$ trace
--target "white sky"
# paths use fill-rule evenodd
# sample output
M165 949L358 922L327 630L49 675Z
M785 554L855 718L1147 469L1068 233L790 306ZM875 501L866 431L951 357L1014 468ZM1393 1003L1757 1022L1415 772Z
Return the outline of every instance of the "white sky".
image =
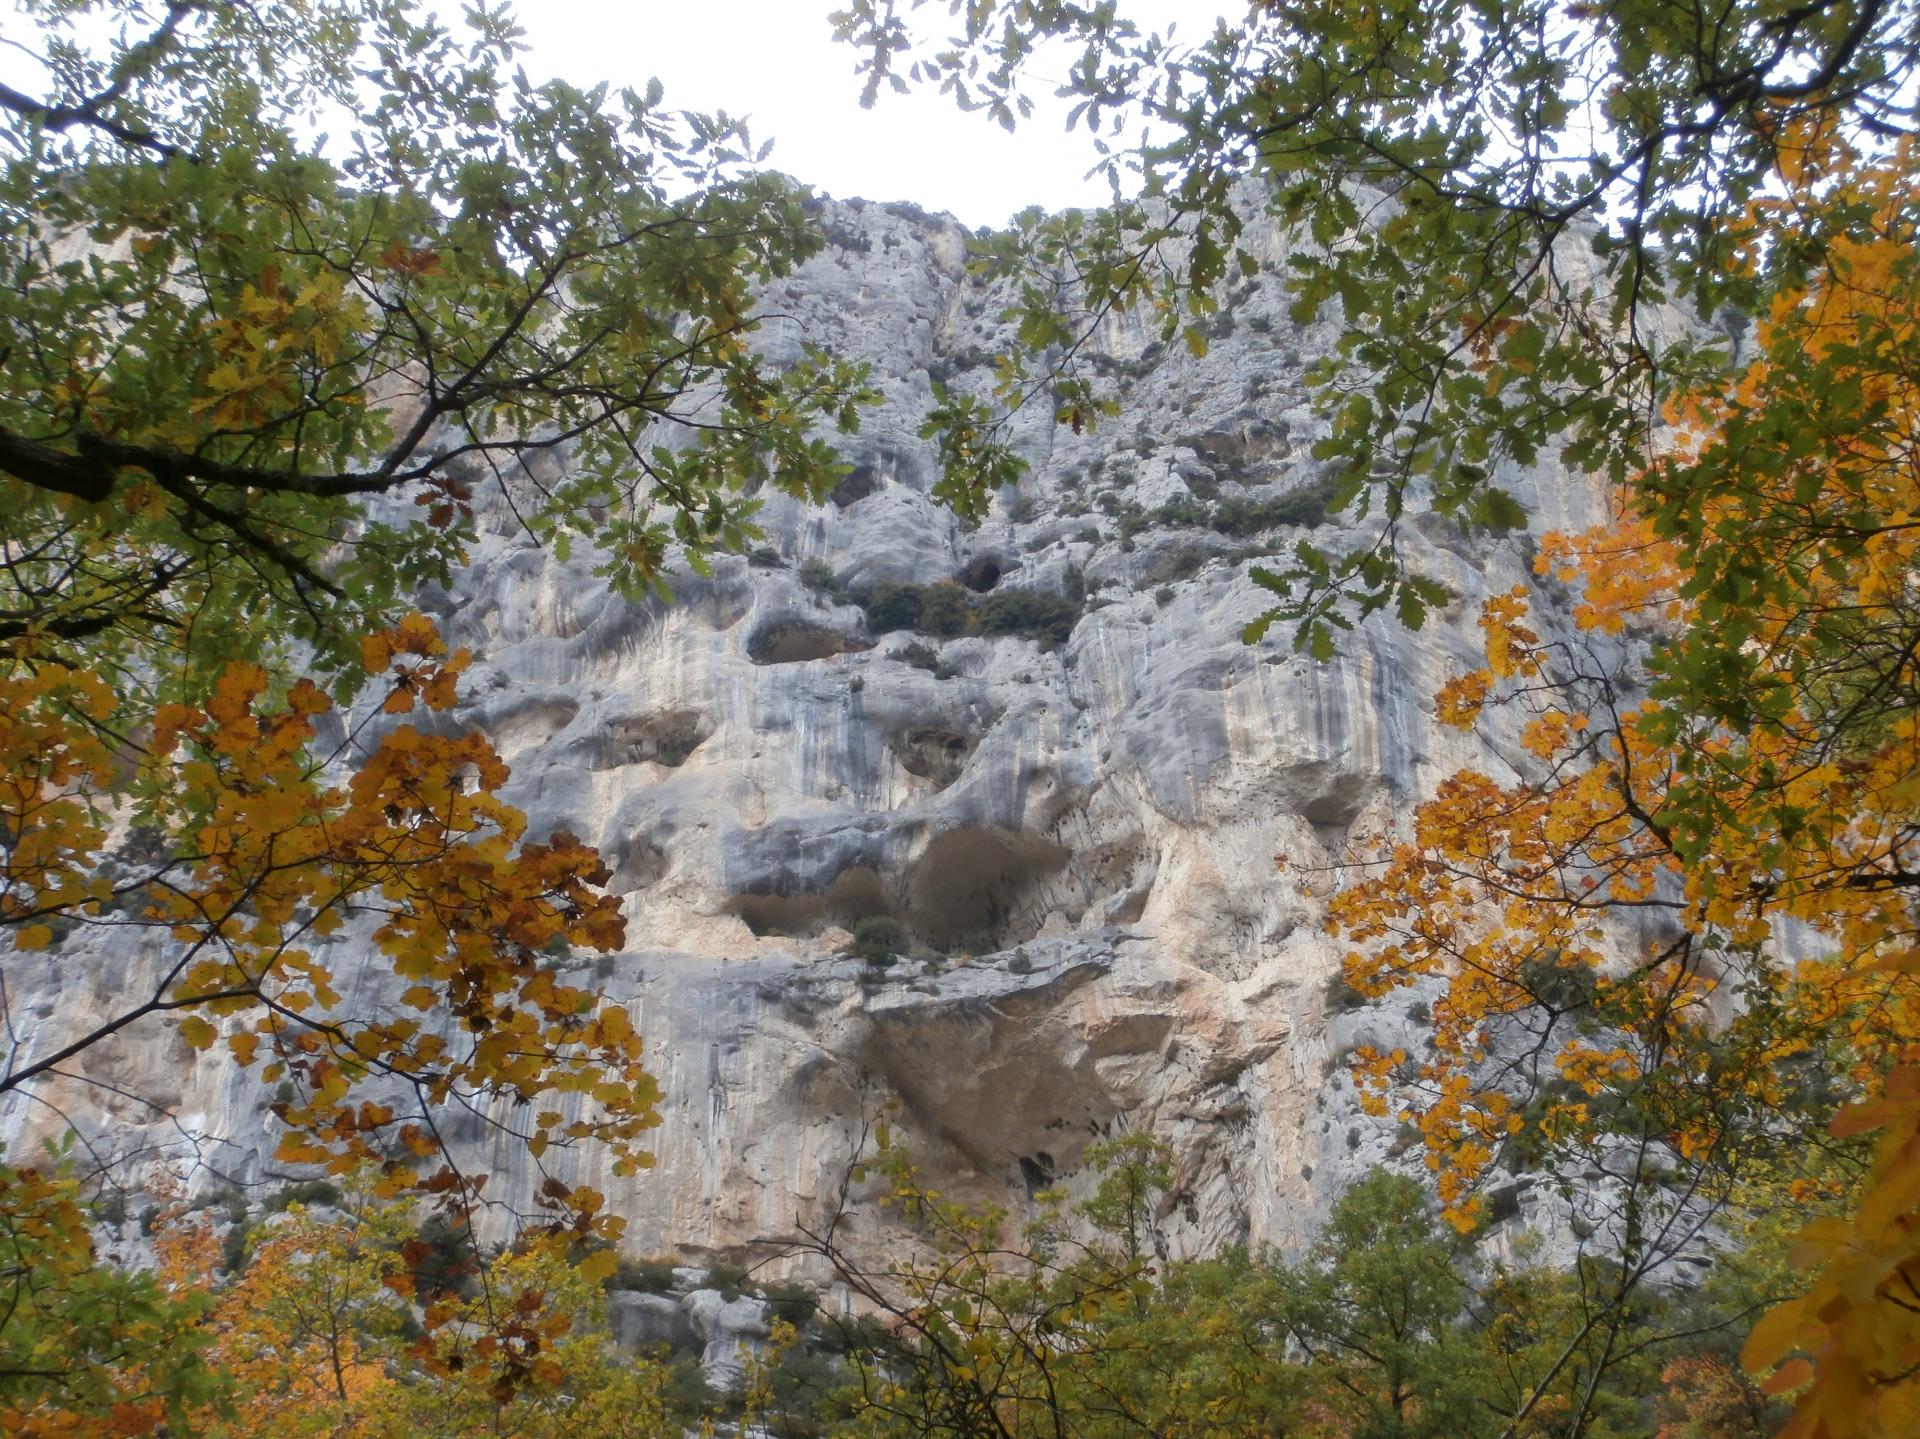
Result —
M515 0L518 21L527 33L529 75L640 86L653 75L663 81L668 106L749 116L756 141L775 140L768 164L836 197L911 201L927 209L950 211L969 226L998 225L1029 204L1051 210L1106 202L1105 182L1082 178L1097 158L1083 126L1068 136L1063 130L1067 105L1041 108L1011 136L980 113L963 113L945 95L883 93L873 111L860 110L855 51L833 43L827 18L838 0ZM1244 0L1132 0L1121 8L1145 30L1178 22L1178 40L1196 44L1207 37L1220 13L1244 13ZM944 2L923 10L930 26L946 17Z
M949 210L969 226L998 225L1029 204L1049 210L1103 204L1109 197L1104 181L1084 178L1098 157L1084 128L1065 133L1066 104L1053 101L1047 87L1035 85L1036 112L1011 135L980 113L966 113L937 92L883 93L873 111L860 110L855 50L833 43L827 17L844 0L512 0L529 49L522 62L534 80L560 77L582 86L605 81L638 88L658 76L669 108L720 110L749 118L756 142L775 141L767 164L838 198L911 201L929 210ZM1176 40L1193 45L1208 37L1220 13L1244 14L1246 0L1125 0L1121 11L1147 31L1177 24ZM0 0L0 43L1 76L31 94L41 89L35 30L21 23L15 0ZM930 36L945 35L946 0L934 0L919 13ZM1042 78L1051 58L1063 74L1071 52L1060 51L1031 67ZM416 0L422 10L455 11L460 0Z

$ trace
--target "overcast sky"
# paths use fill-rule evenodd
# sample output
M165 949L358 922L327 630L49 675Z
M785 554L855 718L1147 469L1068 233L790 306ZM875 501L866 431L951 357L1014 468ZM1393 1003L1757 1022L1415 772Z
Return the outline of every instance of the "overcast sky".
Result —
M853 50L833 44L827 17L838 0L518 0L514 7L527 34L529 74L637 85L656 75L665 84L669 105L751 116L754 138L776 141L769 164L836 197L911 201L931 210L949 210L970 226L997 225L1028 204L1054 209L1105 202L1105 183L1082 178L1097 158L1083 129L1064 134L1065 104L1034 115L1014 136L938 94L883 95L873 111L861 111ZM1211 32L1217 15L1245 8L1229 0L1130 0L1121 9L1146 28L1178 22L1177 38L1195 44ZM945 15L944 3L924 13Z
M1048 100L1011 136L980 113L965 113L938 93L883 94L873 111L860 110L856 51L833 43L827 16L845 0L512 0L529 49L523 63L535 80L559 77L584 85L605 81L641 87L653 76L664 82L668 106L748 116L756 140L776 142L767 163L835 197L912 201L927 209L950 211L970 226L999 225L1027 205L1054 209L1102 204L1109 198L1104 182L1084 178L1097 157L1084 129L1065 134L1066 104ZM1143 28L1163 32L1174 23L1178 40L1198 44L1223 12L1244 13L1245 0L1125 0L1121 10ZM21 23L15 0L0 0L0 79L33 93L41 87L35 31ZM923 9L931 34L946 12L944 0ZM418 0L420 10L453 11L459 0ZM1043 77L1049 58L1064 68L1070 53L1061 50L1033 67Z

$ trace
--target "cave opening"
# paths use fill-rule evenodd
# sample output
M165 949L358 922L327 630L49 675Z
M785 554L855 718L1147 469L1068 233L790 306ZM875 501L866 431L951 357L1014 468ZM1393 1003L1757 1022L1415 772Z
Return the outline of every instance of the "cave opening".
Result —
M861 919L891 913L891 905L878 873L864 866L855 866L841 872L824 891L784 893L754 892L735 895L727 908L744 921L756 938L810 938L835 925L851 932Z
M1056 904L1054 882L1070 858L1065 848L1045 839L992 826L976 825L947 831L934 838L906 876L904 918L914 933L932 947L947 952L996 953L1035 937Z
M899 730L889 737L888 747L903 769L910 775L930 781L934 791L944 790L958 779L978 742L978 737L938 725L915 725Z
M757 631L747 642L747 657L759 666L810 662L869 647L852 640L835 630L802 622L787 622L768 626Z
M986 593L992 591L998 584L1004 572L1002 562L995 556L980 556L961 569L956 577L963 586L976 593Z
M843 510L870 496L880 488L882 480L875 465L861 464L853 467L830 491L828 498L834 505Z

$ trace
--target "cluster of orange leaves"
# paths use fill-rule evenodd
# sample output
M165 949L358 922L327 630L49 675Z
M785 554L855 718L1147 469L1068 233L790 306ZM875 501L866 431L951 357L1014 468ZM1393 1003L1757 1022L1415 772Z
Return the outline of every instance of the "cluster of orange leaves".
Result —
M1428 1059L1359 1050L1355 1073L1369 1107L1419 1124L1451 1218L1469 1228L1479 1210L1473 1187L1505 1137L1534 1124L1550 1142L1595 1133L1599 1097L1631 1081L1638 1114L1662 1121L1678 1154L1711 1156L1731 1112L1761 1113L1794 1099L1780 1061L1837 1044L1866 1103L1841 1114L1838 1133L1882 1132L1872 1175L1852 1214L1810 1228L1795 1258L1820 1274L1808 1296L1772 1311L1744 1356L1760 1371L1797 1352L1764 1386L1772 1394L1804 1389L1789 1434L1806 1439L1920 1432L1920 946L1910 894L1920 867L1920 708L1906 704L1920 546L1920 379L1906 359L1917 347L1909 150L1848 173L1848 158L1826 140L1824 161L1788 168L1786 196L1758 201L1745 225L1755 247L1792 235L1805 206L1846 204L1875 222L1831 242L1820 282L1779 298L1758 333L1759 356L1727 393L1690 396L1668 409L1675 440L1605 526L1545 540L1536 571L1579 592L1574 623L1594 635L1659 637L1682 665L1726 619L1721 564L1767 566L1739 615L1751 691L1729 698L1677 684L1631 703L1583 646L1542 641L1523 585L1484 606L1485 666L1449 682L1437 700L1441 720L1465 728L1507 716L1530 769L1515 783L1468 771L1450 777L1364 879L1333 898L1328 927L1348 941L1346 980L1368 997L1443 976ZM1548 1053L1561 1081L1523 1118L1496 1053L1503 1030L1555 1003L1566 973L1584 977L1577 1004L1605 1022L1552 1029ZM1736 974L1749 988L1741 1005L1713 999ZM1634 922L1651 908L1665 918L1657 940ZM1767 996L1768 1024L1747 1021L1754 994Z
M236 662L200 704L156 706L142 755L110 738L115 698L95 676L49 664L13 664L0 679L0 911L18 950L46 949L56 938L51 922L128 925L173 941L150 994L130 999L128 1018L176 1011L181 1035L200 1051L219 1046L268 1085L288 1084L293 1097L274 1106L285 1128L275 1157L343 1172L373 1158L387 1162L391 1192L423 1182L445 1190L447 1174L417 1181L411 1164L440 1151L431 1116L440 1105L512 1103L516 1134L538 1158L551 1146L592 1139L610 1147L616 1174L650 1163L640 1141L657 1122L657 1088L641 1066L641 1040L626 1009L558 979L548 954L555 944L613 951L625 940L618 902L597 889L607 876L595 852L563 832L528 843L523 816L496 796L509 771L482 735L449 735L402 720L418 707L448 710L469 656L449 653L431 623L416 615L363 642L365 668L386 682L382 719L351 737L352 761L314 753L315 721L333 702L307 679L275 697L263 669ZM109 838L141 792L156 795L179 841L178 859L117 887L101 876ZM355 924L392 971L393 999L343 1008L326 942ZM613 1238L618 1228L590 1189L549 1193L581 1231Z

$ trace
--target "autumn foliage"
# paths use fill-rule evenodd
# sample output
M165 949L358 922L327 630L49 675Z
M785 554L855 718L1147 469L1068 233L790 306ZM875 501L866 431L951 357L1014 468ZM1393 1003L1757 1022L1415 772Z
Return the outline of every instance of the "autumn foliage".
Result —
M555 976L554 947L618 948L625 928L596 853L564 832L529 842L522 815L496 797L508 771L483 736L415 722L453 707L466 653L448 653L434 626L415 614L361 644L372 691L333 746L320 743L315 724L335 703L305 678L279 690L257 665L230 663L199 704L160 703L128 739L129 704L95 676L20 651L0 669L0 924L25 962L58 953L78 935L139 942L159 959L131 973L119 1010L70 1032L46 1025L15 1057L0 1086L25 1092L53 1077L86 1073L88 1051L124 1030L170 1023L192 1049L217 1052L273 1090L277 1162L362 1175L368 1201L414 1195L463 1215L479 1196L487 1176L454 1168L439 1135L445 1113L468 1106L525 1145L538 1166L551 1148L595 1142L623 1174L651 1161L643 1146L658 1097L627 1010ZM155 1277L101 1267L74 1178L46 1165L0 1171L0 1227L14 1235L15 1335L32 1346L7 1423L24 1434L144 1433L206 1391L216 1370L278 1415L347 1403L380 1372L362 1353L375 1300L392 1307L411 1291L390 1238L301 1223L276 1230L209 1322L208 1264L183 1262ZM458 1319L500 1394L545 1376L544 1330L509 1302L476 1313L430 1303L422 1313L430 1332ZM621 1232L598 1194L549 1174L537 1197L541 1231L605 1243ZM329 937L354 936L385 970L386 998L343 1003ZM110 863L133 822L167 838L158 855L133 866ZM53 1378L32 1365L57 1355Z
M1777 295L1753 338L1753 359L1728 390L1689 395L1667 407L1668 446L1621 498L1617 519L1586 534L1547 537L1536 566L1540 584L1572 588L1574 628L1558 630L1523 586L1484 605L1485 666L1451 681L1438 700L1442 719L1517 737L1522 778L1457 773L1417 812L1411 832L1333 902L1330 924L1351 943L1346 979L1369 996L1437 976L1433 1053L1420 1059L1362 1050L1355 1071L1376 1105L1417 1122L1452 1214L1465 1225L1481 1207L1472 1183L1500 1154L1596 1153L1623 1136L1658 1151L1663 1171L1709 1185L1793 1144L1797 1114L1816 1121L1847 1097L1834 1136L1877 1135L1869 1174L1853 1202L1807 1229L1794 1253L1813 1288L1763 1319L1745 1351L1773 1394L1808 1387L1788 1434L1837 1438L1920 1429L1920 1339L1911 1286L1920 1276L1920 977L1911 891L1920 879L1920 718L1913 583L1920 507L1919 269L1909 147L1868 164L1828 134L1801 133L1783 146L1782 195L1756 201L1733 229L1751 267L1818 233L1826 246L1816 282ZM1652 652L1636 675L1635 645Z
M524 819L494 795L508 772L483 736L426 731L402 717L451 708L465 653L448 654L431 624L415 615L363 642L366 669L386 685L384 699L335 754L315 754L315 720L334 703L306 679L273 698L263 669L232 663L201 705L158 705L141 752L131 757L108 737L115 699L97 679L55 665L18 663L0 678L0 815L15 841L0 858L0 919L23 952L51 944L53 921L134 929L172 941L150 991L100 1026L49 1046L5 1077L8 1088L31 1082L118 1030L153 1015L174 1015L189 1045L222 1048L270 1087L288 1081L292 1097L278 1102L280 1161L348 1168L378 1157L399 1173L438 1150L430 1115L445 1104L503 1096L532 1110L518 1133L538 1158L551 1144L593 1139L612 1146L621 1173L646 1161L640 1138L656 1122L654 1087L639 1065L640 1041L625 1009L557 980L543 953L554 943L611 951L625 936L616 901L593 888L606 877L594 852L564 833L523 843ZM356 924L392 973L394 1000L375 1013L344 1013L323 943ZM131 810L178 838L175 856L116 883L101 877L111 827ZM452 1018L451 1035L426 1020L435 1011Z

